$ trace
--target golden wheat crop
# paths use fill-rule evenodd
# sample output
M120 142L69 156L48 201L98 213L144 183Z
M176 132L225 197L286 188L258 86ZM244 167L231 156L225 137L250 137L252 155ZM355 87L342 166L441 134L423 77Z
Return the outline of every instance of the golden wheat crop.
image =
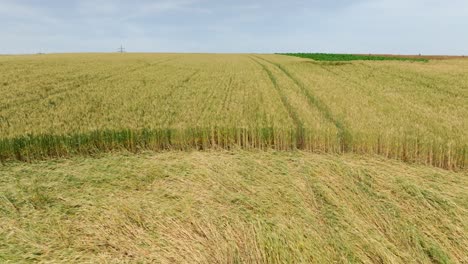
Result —
M216 147L271 148L280 150L297 149L321 152L350 152L382 155L407 161L424 163L446 168L464 168L468 162L468 60L445 60L425 62L402 62L398 61L329 63L279 55L222 54L64 54L60 55L11 56L0 57L0 160L18 159L23 160L124 149L135 151L142 149L200 149Z

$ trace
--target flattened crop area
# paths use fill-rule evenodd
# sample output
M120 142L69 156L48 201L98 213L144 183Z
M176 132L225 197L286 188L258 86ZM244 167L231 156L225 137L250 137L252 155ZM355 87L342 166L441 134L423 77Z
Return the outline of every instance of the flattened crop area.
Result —
M280 55L228 54L67 54L65 55L11 56L0 58L0 160L27 160L95 153L124 149L132 151L169 149L250 148L286 150L297 149L317 152L377 154L410 162L416 162L452 169L464 169L468 161L468 60L459 59L422 62L400 61L360 61L333 63Z
M467 226L468 218L468 174L415 164L407 164L382 158L350 154L338 155L318 154L302 151L217 151L168 151L163 153L119 154L105 154L98 158L78 157L29 163L11 162L1 168L0 176L0 262L5 263L278 263L466 263L468 246Z

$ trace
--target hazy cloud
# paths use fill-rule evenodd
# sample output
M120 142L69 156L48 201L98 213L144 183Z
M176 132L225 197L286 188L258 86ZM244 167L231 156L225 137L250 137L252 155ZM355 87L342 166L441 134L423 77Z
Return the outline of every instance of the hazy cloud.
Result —
M122 43L130 51L160 52L164 51L197 52L273 52L296 51L382 53L468 54L468 37L465 32L468 27L468 1L456 0L441 1L429 0L330 0L287 1L207 0L132 0L0 0L0 53L70 52L89 51L113 51Z

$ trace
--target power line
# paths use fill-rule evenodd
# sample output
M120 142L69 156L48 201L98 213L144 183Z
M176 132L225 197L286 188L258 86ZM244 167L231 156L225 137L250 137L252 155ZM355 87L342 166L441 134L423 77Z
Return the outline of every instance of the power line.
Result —
M119 49L118 50L119 53L125 53L125 48L121 45Z

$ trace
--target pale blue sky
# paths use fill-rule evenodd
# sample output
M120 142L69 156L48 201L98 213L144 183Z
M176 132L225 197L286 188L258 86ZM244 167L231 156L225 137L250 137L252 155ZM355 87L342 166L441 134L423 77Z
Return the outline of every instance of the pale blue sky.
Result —
M219 0L154 0L0 0L0 53L73 52L113 52L122 44L131 52L326 52L349 53L441 54L468 55L468 0L331 0L327 1L313 0L306 1L294 0L285 1L267 0L254 1L240 0L235 1Z

